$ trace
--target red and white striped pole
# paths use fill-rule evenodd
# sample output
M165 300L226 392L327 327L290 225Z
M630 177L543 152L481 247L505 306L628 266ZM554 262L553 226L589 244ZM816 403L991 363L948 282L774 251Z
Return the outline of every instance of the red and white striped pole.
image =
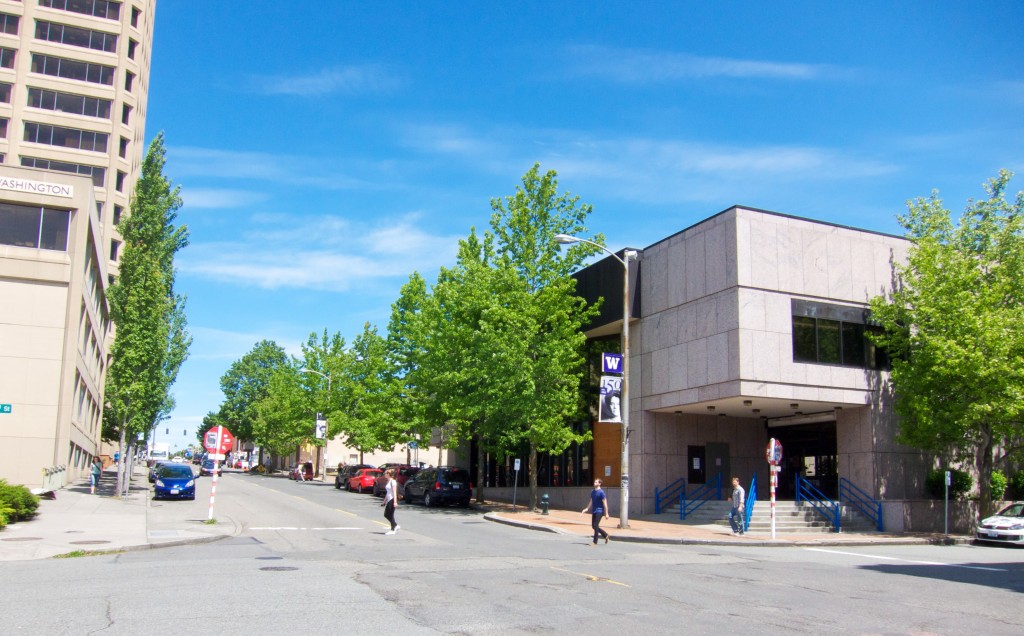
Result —
M771 525L771 537L774 541L776 537L776 494L777 478L778 474L776 465L771 465L770 468L771 472L770 487L770 503Z
M208 521L212 521L214 517L214 509L215 495L218 477L220 470L220 460L215 458L211 489L210 501L209 506ZM221 450L223 427L218 425L217 428L217 435L216 452L215 457L219 457Z

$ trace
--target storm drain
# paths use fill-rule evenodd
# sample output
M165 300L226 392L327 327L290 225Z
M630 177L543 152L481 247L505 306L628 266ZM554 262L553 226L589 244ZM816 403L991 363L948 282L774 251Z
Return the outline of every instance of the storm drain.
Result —
M89 545L106 544L111 542L108 540L83 540L79 541L73 541L69 544L76 545Z
M300 569L296 567L284 566L269 566L260 568L261 571L281 572L288 571L294 571Z

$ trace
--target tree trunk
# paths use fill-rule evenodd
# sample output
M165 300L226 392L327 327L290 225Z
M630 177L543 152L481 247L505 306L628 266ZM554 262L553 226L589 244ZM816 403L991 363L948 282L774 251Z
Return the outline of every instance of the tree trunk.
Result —
M486 465L486 455L484 448L483 440L478 434L477 439L477 448L478 452L477 457L478 461L476 501L482 504L485 500L484 496Z
M538 510L538 456L535 444L532 441L530 445L529 458L530 486L530 510Z
M120 496L124 486L124 470L123 468L126 462L125 446L126 436L126 423L122 422L119 440L119 444L118 448L119 456L117 464L117 471L116 488L115 492Z
M982 425L982 441L976 457L976 466L979 478L979 519L992 514L992 503L991 478L994 468L994 442L990 425Z

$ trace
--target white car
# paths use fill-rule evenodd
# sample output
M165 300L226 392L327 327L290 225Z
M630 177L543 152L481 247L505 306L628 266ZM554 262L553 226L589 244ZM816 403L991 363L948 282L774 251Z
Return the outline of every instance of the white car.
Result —
M1005 508L995 515L982 520L976 531L976 541L1024 545L1024 502L1015 502Z

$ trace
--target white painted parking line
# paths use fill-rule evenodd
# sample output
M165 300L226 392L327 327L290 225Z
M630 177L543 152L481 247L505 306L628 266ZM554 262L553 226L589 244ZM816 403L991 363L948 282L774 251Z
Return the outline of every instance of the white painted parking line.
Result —
M282 526L278 527L250 527L251 531L335 531L335 529L363 529L360 527L297 527Z
M921 565L925 565L949 567L998 572L1004 572L1008 571L1007 569L976 566L971 566L929 561L912 560L885 556L833 550L817 548L804 548L808 551L851 556L873 559L896 561Z

